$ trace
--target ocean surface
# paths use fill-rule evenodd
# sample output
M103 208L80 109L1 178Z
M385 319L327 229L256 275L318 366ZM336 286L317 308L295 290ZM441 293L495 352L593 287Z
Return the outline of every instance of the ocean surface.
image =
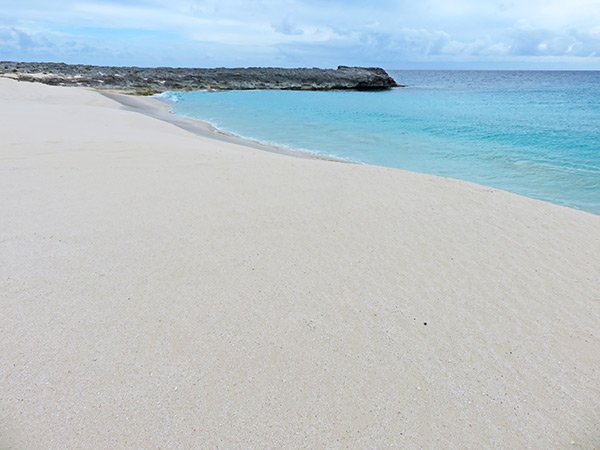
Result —
M239 91L211 92L203 91L160 94L171 103L174 113L204 120L218 128L239 136L285 147L359 162L457 178L594 213L600 215L600 72L500 71L389 71L396 81L408 87L380 92Z

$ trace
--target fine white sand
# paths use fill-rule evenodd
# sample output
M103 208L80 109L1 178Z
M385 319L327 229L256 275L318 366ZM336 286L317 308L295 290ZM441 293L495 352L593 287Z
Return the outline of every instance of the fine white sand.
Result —
M88 89L51 87L0 78L0 448L28 449L199 448L591 448L600 446L600 217L463 182L390 169L279 155L193 134L166 122L124 109L116 102Z

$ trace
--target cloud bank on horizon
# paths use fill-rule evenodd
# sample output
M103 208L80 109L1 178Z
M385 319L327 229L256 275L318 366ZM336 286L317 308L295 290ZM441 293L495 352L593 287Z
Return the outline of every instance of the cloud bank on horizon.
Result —
M42 0L0 0L0 60L51 61L92 64L164 66L246 66L251 65L296 66L375 65L390 68L535 68L600 69L600 0L527 0L423 0L418 2L401 0L245 0L64 0L57 2Z

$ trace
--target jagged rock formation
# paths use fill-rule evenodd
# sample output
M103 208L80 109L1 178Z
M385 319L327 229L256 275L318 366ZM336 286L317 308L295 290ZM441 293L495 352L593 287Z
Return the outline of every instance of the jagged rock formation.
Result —
M295 69L277 68L217 68L211 69L189 68L152 68L69 65L61 63L32 63L0 62L0 74L24 81L33 81L53 85L69 85L121 90L141 94L148 94L171 90L212 89L216 90L251 89L325 90L380 90L398 87L397 83L381 68L354 67L340 66L336 69L300 68Z

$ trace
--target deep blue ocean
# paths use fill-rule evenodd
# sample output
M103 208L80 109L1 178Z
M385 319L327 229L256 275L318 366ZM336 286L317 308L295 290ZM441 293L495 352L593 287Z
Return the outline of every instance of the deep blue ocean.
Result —
M171 100L174 113L204 120L223 130L244 137L272 144L365 163L406 169L413 171L457 178L600 214L600 72L510 71L389 71L396 81L408 87L379 92L242 91L169 93L162 96Z

